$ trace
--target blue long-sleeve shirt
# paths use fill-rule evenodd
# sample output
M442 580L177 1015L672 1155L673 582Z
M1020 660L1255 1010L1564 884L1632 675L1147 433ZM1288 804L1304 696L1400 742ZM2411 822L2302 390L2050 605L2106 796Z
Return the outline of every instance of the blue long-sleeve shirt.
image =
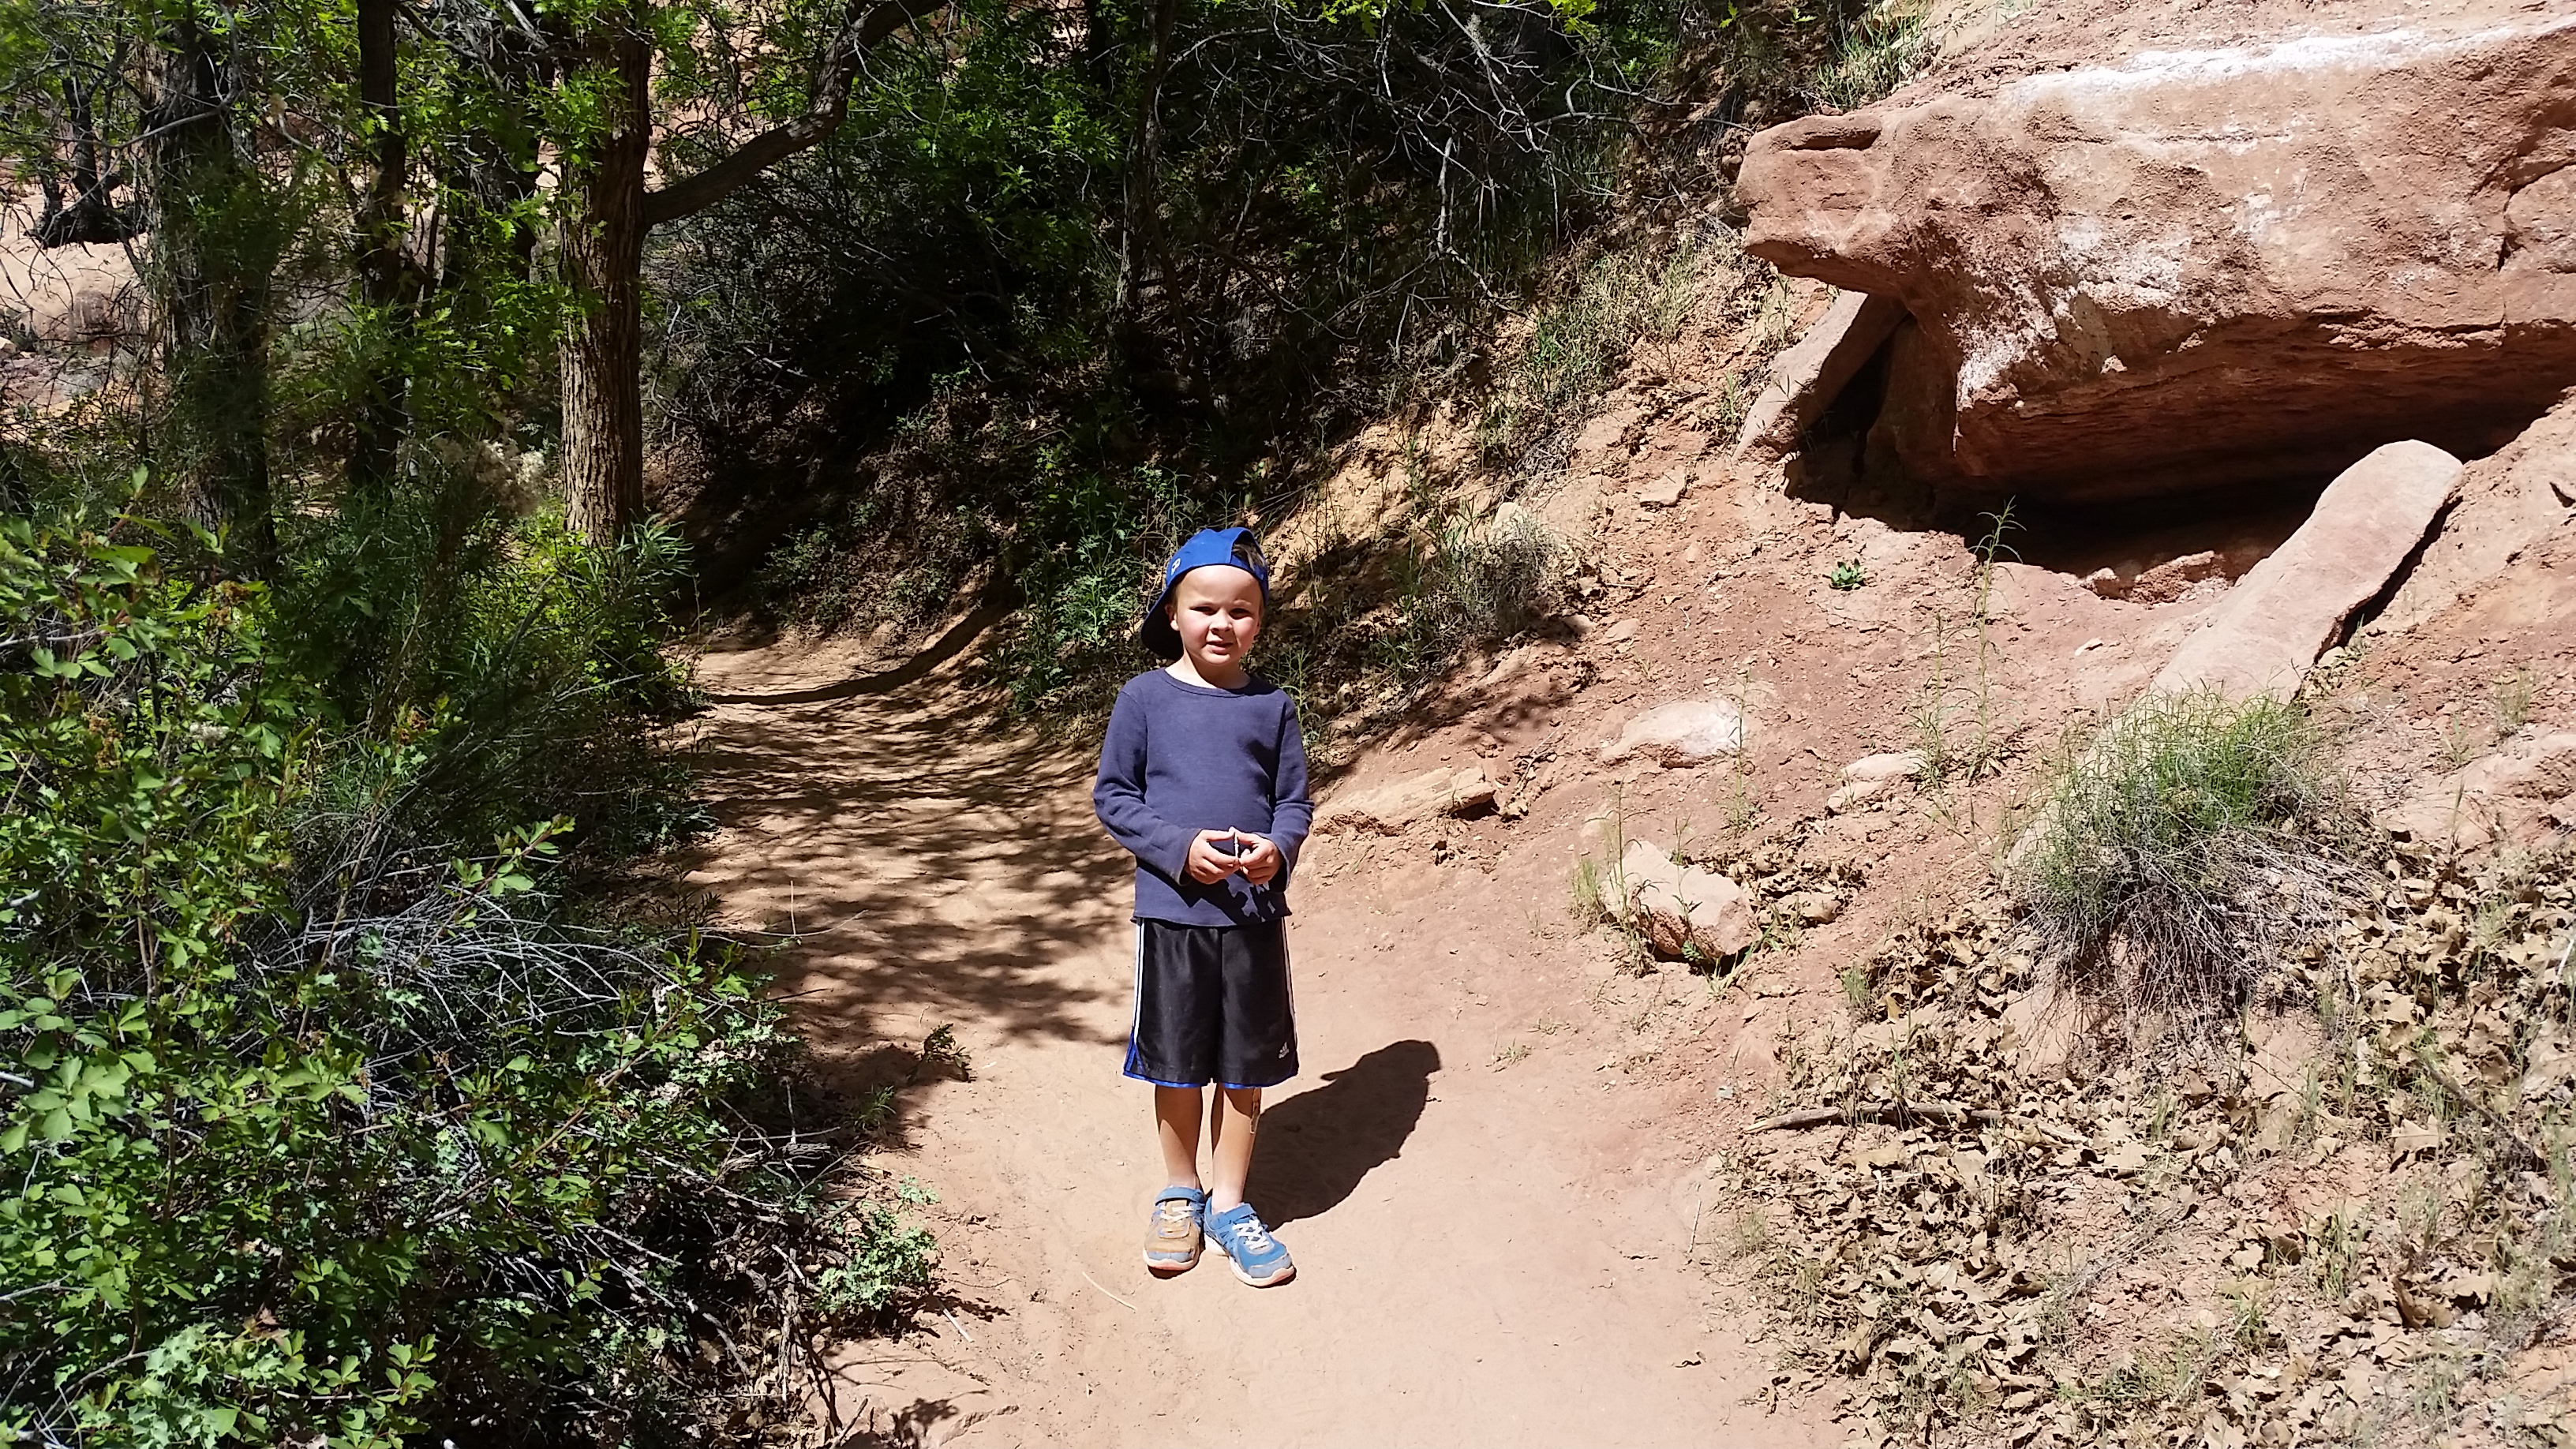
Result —
M1312 826L1307 765L1294 703L1284 691L1256 677L1235 690L1192 685L1157 669L1131 679L1118 697L1107 729L1094 795L1096 813L1111 835L1137 858L1134 918L1192 925L1229 926L1282 919L1290 913L1285 893L1298 851ZM1187 849L1198 831L1237 830L1272 838L1283 854L1282 870L1267 885L1255 886L1236 873L1204 885L1186 875Z

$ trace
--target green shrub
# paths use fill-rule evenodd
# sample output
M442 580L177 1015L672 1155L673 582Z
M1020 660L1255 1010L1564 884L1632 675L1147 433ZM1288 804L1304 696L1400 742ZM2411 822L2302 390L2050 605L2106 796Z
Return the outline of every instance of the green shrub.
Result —
M1603 251L1576 273L1565 293L1534 308L1527 329L1503 350L1497 381L1478 420L1478 449L1488 464L1508 465L1550 434L1579 422L1592 403L1615 382L1632 351L1642 343L1671 341L1687 319L1705 259L1698 247L1672 246Z
M687 1437L713 1384L757 1366L707 1364L696 1345L784 1322L800 1335L823 1325L782 1319L778 1259L821 1276L861 1262L872 1291L838 1307L845 1321L881 1311L927 1279L928 1246L897 1222L834 1233L816 1188L834 1142L763 1125L792 1048L750 974L694 943L613 937L557 924L541 886L563 822L516 829L473 859L423 845L373 815L334 812L318 784L346 774L401 777L408 767L342 758L411 748L349 731L281 643L274 599L261 587L168 577L148 548L16 518L0 524L0 974L0 1384L0 1442L126 1445L313 1442L387 1446L417 1435L496 1443Z
M1078 469L1052 454L1043 465L1035 511L1024 526L1027 560L1015 576L1027 602L994 658L995 672L1008 681L1014 710L1068 721L1105 709L1117 683L1153 661L1134 642L1134 633L1165 559L1191 532L1235 516L1227 501L1195 494L1170 472L1149 465L1127 470Z
M2029 831L2015 849L2006 873L2046 951L2071 985L2115 999L2135 1013L2205 1021L2249 1000L2296 933L2331 917L2331 902L2352 877L2337 848L2344 806L2322 733L2302 707L2265 695L2237 704L2209 692L2149 697L2061 764Z
M1879 4L1869 7L1856 16L1834 16L1837 33L1830 58L1805 81L1814 100L1828 110L1850 110L1871 104L1891 93L1908 80L1926 51L1923 6Z
M611 550L585 546L552 514L520 516L476 488L466 469L444 469L427 457L396 487L306 521L288 534L290 566L278 594L293 668L318 682L328 707L353 730L395 746L384 751L332 754L328 793L339 811L385 816L388 826L433 842L484 841L531 820L564 817L587 855L615 861L701 829L704 816L686 806L686 772L653 742L652 731L695 705L685 667L664 653L672 601L688 572L687 547L667 525L647 524Z
M1396 647L1387 664L1403 683L1419 683L1441 672L1470 649L1499 642L1530 626L1546 613L1566 552L1563 545L1524 511L1498 526L1484 526L1454 515L1421 547L1398 552L1396 605L1404 627L1391 638Z

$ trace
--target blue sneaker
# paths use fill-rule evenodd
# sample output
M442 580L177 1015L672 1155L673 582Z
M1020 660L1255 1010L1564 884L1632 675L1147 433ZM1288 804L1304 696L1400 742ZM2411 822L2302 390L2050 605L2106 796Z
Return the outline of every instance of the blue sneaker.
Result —
M1215 1214L1207 1220L1206 1229L1219 1251L1228 1257L1237 1276L1250 1286L1265 1287L1287 1282L1295 1273L1287 1248L1272 1235L1248 1203Z
M1159 1196L1150 1215L1148 1238L1143 1257L1147 1268L1158 1275L1173 1275L1191 1268L1198 1260L1202 1251L1206 1196L1203 1190L1170 1185Z

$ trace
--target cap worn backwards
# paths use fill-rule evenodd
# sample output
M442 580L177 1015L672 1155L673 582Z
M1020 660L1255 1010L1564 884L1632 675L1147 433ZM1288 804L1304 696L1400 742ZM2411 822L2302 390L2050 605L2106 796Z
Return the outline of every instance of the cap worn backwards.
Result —
M1140 642L1159 659L1177 660L1182 652L1180 639L1167 611L1171 596L1181 578L1193 569L1210 566L1232 566L1252 574L1267 606L1269 569L1258 540L1249 528L1201 529L1182 544L1167 564L1161 588L1137 631Z

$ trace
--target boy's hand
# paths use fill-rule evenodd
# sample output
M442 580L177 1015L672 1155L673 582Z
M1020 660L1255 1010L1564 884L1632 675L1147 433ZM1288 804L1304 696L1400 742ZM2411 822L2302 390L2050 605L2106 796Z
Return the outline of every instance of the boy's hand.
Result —
M1204 884L1212 884L1243 867L1243 861L1238 856L1219 851L1215 846L1216 841L1237 842L1240 838L1235 830L1211 830L1198 831L1187 850L1186 872L1192 879Z
M1270 838L1250 833L1236 832L1239 849L1236 859L1238 867L1249 882L1255 885L1266 885L1277 876L1284 863L1282 852Z

